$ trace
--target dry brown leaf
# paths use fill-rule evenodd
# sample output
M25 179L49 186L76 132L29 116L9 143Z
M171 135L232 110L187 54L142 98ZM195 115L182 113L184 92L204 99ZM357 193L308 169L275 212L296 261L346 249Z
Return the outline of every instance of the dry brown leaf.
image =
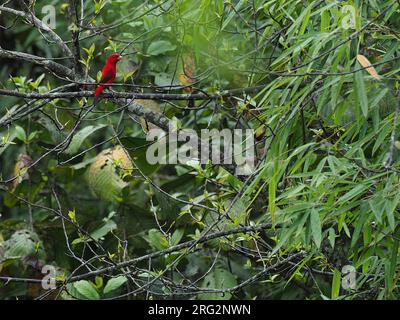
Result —
M182 85L186 86L190 86L196 82L196 67L194 59L192 55L186 55L183 60L182 73L179 75L179 79ZM191 92L191 87L188 87L184 89L186 90L184 91Z
M365 70L373 77L378 80L381 80L381 76L377 73L376 69L375 69L367 58L363 55L359 54L358 56L357 54L357 60L363 68L367 68Z
M21 182L25 180L29 180L30 176L30 172L29 168L33 162L30 156L25 153L21 153L18 157L16 163L14 167L14 176L17 177L12 183L11 190L9 191L13 192Z

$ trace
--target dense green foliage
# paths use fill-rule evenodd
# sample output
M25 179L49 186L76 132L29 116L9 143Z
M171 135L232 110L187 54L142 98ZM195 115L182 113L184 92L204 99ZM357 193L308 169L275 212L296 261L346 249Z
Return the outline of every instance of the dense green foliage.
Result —
M80 16L80 1L38 0L30 7L39 19L43 19L42 6L50 4L56 7L56 32L74 53L73 33L79 32L80 75L69 80L46 69L41 64L0 54L0 86L10 91L44 93L66 84L94 80L109 53L124 50L125 55L118 65L115 92L216 93L232 89L259 86L256 90L206 100L159 100L159 110L180 128L255 129L257 145L257 168L251 176L236 176L229 166L210 164L149 165L144 157L148 142L139 120L112 99L103 99L75 130L74 124L82 109L93 102L91 97L61 98L48 100L0 96L0 277L24 278L28 281L0 281L0 298L102 299L106 298L157 299L395 299L399 297L399 222L400 217L398 117L400 108L399 81L400 5L398 1L236 0L182 0L172 1L102 0L84 1L84 19L79 29L70 6L75 2ZM74 63L47 34L0 7L0 48L47 58L72 69ZM57 289L46 291L31 279L41 279L43 265L57 266ZM354 287L348 291L343 287L347 275L341 269L347 265L356 269ZM228 232L209 240L178 247L172 246L222 231ZM54 149L71 131L75 133L67 148L58 152ZM91 90L94 86L79 84L68 91ZM23 1L4 5L24 12ZM376 68L366 69L362 57L367 58ZM111 268L94 274L88 272L106 267ZM134 264L115 265L136 258ZM266 227L250 229L261 224ZM151 107L145 100L142 106Z

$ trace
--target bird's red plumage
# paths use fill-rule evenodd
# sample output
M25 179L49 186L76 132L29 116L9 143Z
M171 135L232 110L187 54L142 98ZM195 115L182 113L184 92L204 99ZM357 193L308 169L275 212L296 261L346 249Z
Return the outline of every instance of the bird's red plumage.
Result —
M120 55L116 53L114 53L109 56L102 70L102 74L100 82L100 84L96 87L94 95L97 98L100 94L107 86L106 84L111 84L114 80L116 76L116 64L119 60L120 59Z

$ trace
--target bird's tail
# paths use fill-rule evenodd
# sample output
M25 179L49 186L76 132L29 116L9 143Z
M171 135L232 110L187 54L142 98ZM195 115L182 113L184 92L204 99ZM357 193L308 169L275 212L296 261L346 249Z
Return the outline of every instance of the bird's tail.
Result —
M104 87L106 86L98 85L95 90L94 96L97 97L99 96L101 92L106 88Z

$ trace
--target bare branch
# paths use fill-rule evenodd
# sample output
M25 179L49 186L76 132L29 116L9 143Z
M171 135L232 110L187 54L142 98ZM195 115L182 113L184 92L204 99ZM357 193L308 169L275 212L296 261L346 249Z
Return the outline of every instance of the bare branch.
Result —
M108 272L113 270L122 268L128 266L137 264L138 262L159 257L191 247L195 244L199 244L203 243L219 238L230 235L241 233L255 232L267 229L272 227L272 225L268 223L259 224L259 225L239 227L226 230L209 234L197 240L191 240L168 248L164 250L157 251L143 256L119 263L114 266L104 268L91 272L76 276L69 279L69 282L72 282Z
M15 51L6 50L0 47L0 57L5 58L12 59L21 60L33 63L44 67L55 73L56 75L72 79L73 78L73 74L72 70L60 64L49 59L44 58L26 53L19 52Z
M47 34L61 49L65 55L72 57L73 55L71 51L64 41L60 38L58 34L56 33L39 19L37 17L30 13L29 14L25 12L13 9L8 7L2 6L0 6L0 11L7 12L17 16L22 17L30 24L31 24Z
M69 0L70 16L71 21L74 26L71 31L72 35L73 48L74 54L74 63L75 77L80 80L84 78L83 70L82 66L80 62L81 58L79 37L81 28L81 22L78 16L78 12L77 1L75 0Z
M140 99L161 100L207 100L240 95L241 94L252 93L260 91L267 86L262 85L262 86L249 87L229 90L225 90L220 92L207 94L207 93L174 94L154 93L124 92L102 93L101 97L106 98ZM95 93L92 91L88 91L53 93L27 93L9 90L0 89L0 95L12 96L29 99L42 99L73 98L92 97ZM121 101L117 102L121 104Z

